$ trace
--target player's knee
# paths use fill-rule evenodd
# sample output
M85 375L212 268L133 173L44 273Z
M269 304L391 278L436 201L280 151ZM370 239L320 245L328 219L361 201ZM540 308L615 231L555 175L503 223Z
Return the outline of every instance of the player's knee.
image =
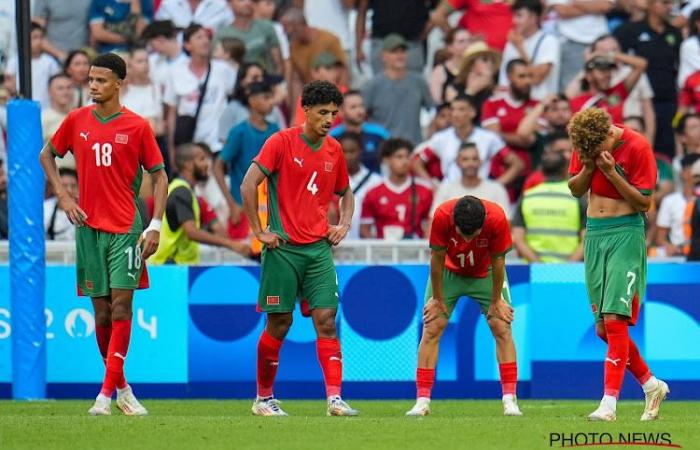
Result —
M492 317L488 321L489 326L495 339L500 340L511 340L511 328L510 324L498 318Z
M112 305L111 312L111 321L117 321L132 320L132 310L130 305L126 303L117 302Z
M274 337L281 340L286 336L293 322L293 318L291 314L272 314L268 316L267 321L267 331Z
M319 336L323 337L332 338L336 336L336 328L335 317L332 315L327 315L315 320L315 327Z
M439 340L446 327L448 323L448 319L441 318L432 321L424 325L423 332L423 338L429 342Z
M112 318L111 311L109 308L103 308L105 309L95 310L95 322L96 326L103 327L107 327L111 326L111 322Z

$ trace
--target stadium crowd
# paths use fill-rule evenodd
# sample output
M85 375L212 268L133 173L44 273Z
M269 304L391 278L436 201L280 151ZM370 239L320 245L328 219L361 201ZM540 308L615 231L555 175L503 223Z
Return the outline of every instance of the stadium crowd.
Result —
M128 75L122 90L122 104L149 120L165 159L169 176L185 172L196 186L198 206L174 190L165 211L171 224L197 223L187 234L208 231L209 242L252 257L260 253L241 208L240 184L248 167L266 139L276 131L305 122L299 95L304 84L317 79L334 82L345 96L332 135L342 144L357 205L348 238L409 239L425 237L435 208L447 199L470 194L501 204L513 224L513 241L520 257L530 262L581 261L587 202L572 197L566 184L572 149L565 129L573 113L593 106L606 110L614 120L645 135L656 151L658 182L653 207L647 218L649 256L700 256L700 1L681 3L671 0L516 0L509 2L466 0L49 0L32 0L31 50L33 99L41 104L44 141L48 141L70 111L91 102L87 84L91 58L101 52L114 51L128 61ZM18 59L14 22L14 0L0 0L0 127L0 239L7 239L6 103L17 94ZM74 240L75 230L47 191L44 212L47 240ZM62 182L77 196L75 162L69 156L59 161ZM148 223L154 202L145 196L139 198L144 223ZM261 219L266 217L266 190L259 189ZM328 220L337 220L339 210L332 204ZM141 192L151 192L145 175Z

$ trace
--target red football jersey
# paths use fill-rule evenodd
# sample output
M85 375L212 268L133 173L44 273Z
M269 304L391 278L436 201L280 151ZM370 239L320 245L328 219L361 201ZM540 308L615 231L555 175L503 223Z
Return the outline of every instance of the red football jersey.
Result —
M481 233L470 241L467 241L457 232L453 217L454 208L459 199L453 199L441 204L435 211L430 236L430 246L434 249L446 249L446 269L459 275L474 278L485 278L488 274L492 255L501 255L506 253L512 248L512 239L508 221L502 207L495 203L481 199L486 211L486 217Z
M655 189L657 177L657 166L653 150L644 136L632 130L621 125L614 125L623 129L621 139L612 153L616 163L616 170L634 187L645 195L651 195ZM596 167L594 171L591 183L591 192L601 196L616 199L623 199L622 196L602 172ZM573 152L568 173L575 175L581 171L583 166L578 157L577 152Z
M459 20L459 25L467 30L474 35L481 35L486 41L489 46L501 52L506 44L508 33L512 25L512 13L511 6L512 2L507 0L442 0L453 10L459 10L466 9L466 11Z
M55 155L62 157L70 150L74 155L78 174L79 194L79 205L87 215L86 222L91 228L112 233L126 233L131 230L138 215L136 204L142 177L141 166L151 173L163 168L163 159L149 123L141 117L124 107L118 113L106 118L98 117L93 104L71 111L52 138L49 143Z
M374 224L377 231L377 238L384 239L384 226L402 226L404 230L404 236L408 236L413 232L415 237L423 238L423 222L428 218L432 203L432 186L427 182L418 178L413 178L415 185L415 214L414 210L413 189L410 177L402 186L396 186L386 180L366 192L362 205L361 216L361 224ZM412 217L416 218L412 224Z
M253 160L268 177L268 191L269 229L293 244L306 244L316 242L326 237L328 229L327 211L334 194L343 195L349 186L349 177L342 149L338 141L328 135L321 142L312 146L303 134L303 127L294 127L275 133L267 140L257 156Z
M590 93L586 93L578 96L570 100L571 109L573 113L592 107L597 107L606 111L610 114L614 123L621 123L624 119L623 106L625 101L628 97L629 93L625 87L623 81L610 88L603 93L594 94Z
M700 71L696 71L687 78L679 94L679 106L688 108L691 111L697 114L700 113Z

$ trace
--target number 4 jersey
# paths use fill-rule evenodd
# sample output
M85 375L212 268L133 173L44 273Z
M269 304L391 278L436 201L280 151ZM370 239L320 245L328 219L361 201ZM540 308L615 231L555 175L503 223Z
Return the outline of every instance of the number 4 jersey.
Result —
M446 249L446 269L459 275L472 278L485 278L488 274L492 255L501 255L506 253L512 248L512 240L508 222L504 210L497 204L486 200L480 199L486 211L486 217L481 233L470 241L465 240L457 231L454 221L453 215L456 203L460 199L453 199L441 204L435 211L430 236L430 247L437 250Z
M142 178L142 166L151 173L163 168L163 159L153 133L148 122L125 107L115 114L105 118L100 117L95 110L95 105L89 105L70 112L50 141L49 145L55 155L62 157L71 150L75 157L79 188L79 205L87 215L86 224L92 228L111 233L127 233L132 230L138 210L136 204Z
M268 178L268 218L270 231L274 232L293 244L309 244L325 238L328 230L327 212L334 193L342 196L349 187L349 178L342 149L338 141L329 136L313 145L303 134L303 127L295 127L274 133L266 142L257 156L253 160Z

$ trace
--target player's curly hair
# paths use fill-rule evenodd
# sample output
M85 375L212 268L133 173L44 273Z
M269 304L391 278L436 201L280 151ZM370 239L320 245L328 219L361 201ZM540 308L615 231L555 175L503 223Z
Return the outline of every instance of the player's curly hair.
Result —
M484 226L486 214L485 208L481 200L473 196L468 195L459 199L456 204L453 213L454 222L457 227L463 234L468 235L472 234Z
M122 80L126 78L127 70L125 61L121 57L114 53L104 53L97 56L92 60L91 64L93 67L97 67L106 68L112 71L118 78Z
M594 157L598 152L600 145L607 139L609 131L612 125L610 115L602 109L596 108L589 108L575 114L572 118L567 128L572 144L575 150L580 156L587 157Z
M314 81L305 85L303 89L301 101L302 107L308 107L332 103L339 107L343 104L343 97L338 88L333 83L326 81Z

